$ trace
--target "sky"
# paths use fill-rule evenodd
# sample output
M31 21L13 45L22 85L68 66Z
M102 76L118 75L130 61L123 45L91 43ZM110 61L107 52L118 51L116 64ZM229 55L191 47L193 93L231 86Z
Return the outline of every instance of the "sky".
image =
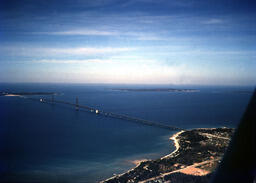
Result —
M256 85L256 2L244 0L60 0L0 0L0 82L29 82L94 83L145 84L187 84L210 85Z

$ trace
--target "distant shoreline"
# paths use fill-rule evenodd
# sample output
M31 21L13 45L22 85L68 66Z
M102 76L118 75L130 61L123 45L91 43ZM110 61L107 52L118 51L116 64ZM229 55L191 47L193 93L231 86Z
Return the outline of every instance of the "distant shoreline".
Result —
M121 91L136 92L198 92L201 90L195 89L183 89L167 88L140 88L136 89L124 88L121 88L117 89L113 89L111 90L117 91Z
M234 131L234 129L228 128L222 127L224 128L201 128L184 131L183 130L176 133L169 138L174 142L175 148L176 149L169 154L159 159L155 160L142 161L135 167L122 174L116 175L107 179L101 182L107 182L109 183L133 181L137 182L140 181L144 182L157 181L164 182L170 180L178 174L182 177L183 176L196 176L200 179L210 179L211 174L219 163L222 157Z
M56 93L52 92L0 92L0 96L26 96L41 95L56 95Z

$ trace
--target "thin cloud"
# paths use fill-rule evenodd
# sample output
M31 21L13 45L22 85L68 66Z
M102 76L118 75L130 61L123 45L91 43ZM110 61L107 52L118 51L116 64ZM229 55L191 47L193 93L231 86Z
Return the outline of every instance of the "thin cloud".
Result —
M152 64L156 64L157 62L156 60L148 59L143 58L134 56L114 56L109 58L103 59L96 58L94 59L76 59L78 60L72 59L48 59L34 60L30 62L37 63L62 64L79 64L98 63L111 64L116 63L114 64L121 63L141 63Z
M47 51L58 54L62 53L78 55L87 55L102 54L109 53L124 52L134 50L134 48L122 47L117 48L115 47L105 47L101 48L85 47L81 47L79 48L58 48L48 49Z
M143 40L141 41L148 40L164 40L164 38L156 36L156 35L148 33L146 33L142 31L135 32L129 31L131 32L120 31L122 30L116 31L98 30L94 29L88 30L82 30L84 29L78 30L78 29L76 30L59 31L55 32L35 32L34 34L52 35L63 36L114 36L123 37L121 36L127 37L127 36L137 40Z
M212 18L212 19L207 20L200 22L203 24L221 24L225 22L221 19Z
M146 36L139 36L135 38L135 39L143 41L163 41L168 39L166 38L155 36L148 36L144 35Z
M82 64L93 63L106 62L110 62L113 60L103 59L93 59L77 60L64 60L48 59L44 59L40 60L35 60L31 62L36 63L45 63L60 64Z
M22 46L16 47L18 46L2 46L0 52L3 53L7 53L12 55L21 56L41 56L45 55L50 56L69 56L69 55L73 56L78 55L76 56L81 56L85 55L87 56L99 54L107 54L125 52L136 50L136 48L126 47L87 47L67 48L47 48L43 47L43 48L38 47Z
M65 35L76 36L74 35L83 36L110 36L119 35L119 33L118 32L110 31L93 30L69 30L71 31L67 31L51 32L40 32L36 34L40 34L55 35Z

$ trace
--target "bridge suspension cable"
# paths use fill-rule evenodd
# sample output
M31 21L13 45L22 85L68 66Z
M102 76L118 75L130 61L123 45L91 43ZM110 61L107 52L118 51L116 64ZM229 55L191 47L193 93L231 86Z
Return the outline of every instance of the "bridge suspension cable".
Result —
M124 120L133 122L144 125L157 127L170 130L175 130L173 131L180 130L184 130L184 129L166 124L158 122L147 120L139 118L126 115L122 114L115 113L111 112L108 112L84 105L79 105L78 101L78 97L76 97L75 103L67 102L68 101L57 100L52 97L52 99L51 100L44 98L40 98L39 101L43 103L48 103L55 104L60 103L58 104L63 104L75 107L76 112L77 111L80 109L84 109L88 112L93 112L93 113L102 115L106 117L110 117ZM39 100L34 98L30 98L28 99L37 100L37 101Z

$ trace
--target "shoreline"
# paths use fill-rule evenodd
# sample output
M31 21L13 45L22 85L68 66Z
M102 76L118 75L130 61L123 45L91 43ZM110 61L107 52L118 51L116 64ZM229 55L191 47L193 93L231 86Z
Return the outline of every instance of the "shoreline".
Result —
M28 96L43 95L57 95L57 93L53 92L1 92L0 90L0 96Z
M212 172L216 167L221 159L222 155L223 155L231 137L235 129L223 127L221 128L199 128L187 130L182 130L172 135L169 139L173 141L175 148L171 153L156 160L151 160L139 162L135 167L121 174L115 175L107 179L100 181L101 183L106 182L122 182L133 181L137 182L140 181L145 182L155 180L161 180L168 181L164 179L178 173L183 175L190 176L196 176L200 178L209 178ZM216 149L216 152L210 152L206 150L201 149L208 145L209 147L212 146L209 150Z
M149 161L153 161L149 159L142 159L140 160L132 160L132 162L134 165L136 161L136 165L135 167L130 169L123 173L119 174L115 174L112 176L104 180L98 182L103 183L109 181L114 178L119 177L123 175L132 171L141 165L141 163ZM169 139L170 140L172 140L174 144L175 148L175 150L168 154L160 158L161 159L167 158L169 157L178 150L180 146L179 145L177 138L180 134L184 132L184 130L182 130L172 135Z
M126 88L119 88L117 89L111 89L114 91L132 92L172 92L176 93L179 92L189 93L194 92L200 92L200 90L198 89L186 89L170 88L142 88L138 89Z
M120 174L115 174L111 177L101 181L99 181L99 183L103 183L109 181L114 178L119 177L134 170L141 165L141 163L145 162L146 161L142 161L140 162L133 168L132 168L125 172ZM145 160L148 161L152 161L150 160Z
M179 140L176 138L180 136L178 135L180 135L184 132L186 131L182 130L172 135L169 139L170 140L172 140L174 144L175 148L176 149L169 154L167 154L167 155L160 158L161 159L169 158L170 157L179 150L180 146L179 144Z

